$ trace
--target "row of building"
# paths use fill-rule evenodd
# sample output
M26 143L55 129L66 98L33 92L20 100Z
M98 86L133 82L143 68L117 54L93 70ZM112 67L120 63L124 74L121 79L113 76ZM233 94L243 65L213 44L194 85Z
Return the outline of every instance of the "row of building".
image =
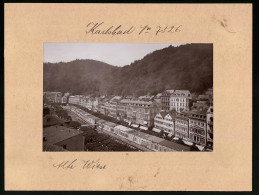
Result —
M181 139L203 145L212 145L213 141L213 89L208 89L203 95L197 95L191 94L189 90L167 90L154 96L147 95L138 97L139 98L115 96L110 98L104 97L93 98L89 96L77 95L70 95L68 92L63 95L59 92L45 92L43 96L52 102L61 103L77 104L89 109L117 119L123 121L141 126L145 126L157 132L164 132Z
M167 133L171 136L174 136L181 139L192 143L199 144L205 146L213 146L213 107L212 105L206 110L195 110L178 112L174 110L168 111L163 111L157 114L154 119L154 126L153 130L157 132L161 132L162 131Z
M103 120L88 113L78 108L72 106L72 107L65 109L68 109L88 124L96 125L97 129L103 131L109 132L123 138L128 140L128 141L136 143L136 144L144 147L152 151L166 151L164 152L171 151L190 151L191 148L188 146L169 141L165 139L145 133L145 131L137 131L129 127L123 126L124 125L119 125L109 121Z

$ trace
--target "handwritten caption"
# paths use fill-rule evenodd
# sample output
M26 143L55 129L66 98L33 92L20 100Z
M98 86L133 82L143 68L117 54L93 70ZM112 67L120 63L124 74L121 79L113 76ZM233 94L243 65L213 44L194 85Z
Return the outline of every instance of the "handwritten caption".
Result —
M147 24L138 26L127 26L119 25L105 26L104 22L91 22L86 25L86 29L85 32L88 36L88 34L95 35L108 35L112 36L121 35L127 35L135 33L135 34L140 35L151 34L158 35L168 33L166 34L171 34L178 33L182 31L182 25L165 25L151 26Z
M105 169L108 167L104 164L101 164L100 160L83 160L73 159L75 160L67 161L63 161L56 163L53 164L53 168L60 169L68 170L77 169Z

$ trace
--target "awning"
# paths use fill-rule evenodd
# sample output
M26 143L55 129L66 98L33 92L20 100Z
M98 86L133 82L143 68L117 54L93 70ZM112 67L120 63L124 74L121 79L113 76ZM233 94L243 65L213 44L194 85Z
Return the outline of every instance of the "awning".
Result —
M144 130L148 130L148 128L144 126L140 126L140 129Z
M154 131L158 133L162 132L161 131L160 129L154 128L151 130Z
M178 137L174 137L173 140L179 140L179 138Z
M206 147L196 144L196 147L201 151Z
M187 145L192 146L193 144L194 143L184 140L182 141Z

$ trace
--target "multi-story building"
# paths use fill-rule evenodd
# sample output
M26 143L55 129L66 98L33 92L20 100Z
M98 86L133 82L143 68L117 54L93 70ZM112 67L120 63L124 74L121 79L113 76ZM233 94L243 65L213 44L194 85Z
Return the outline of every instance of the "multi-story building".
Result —
M168 90L164 91L160 97L161 100L162 110L167 111L171 110L170 109L170 96L173 94L174 90L172 89L170 90Z
M175 125L175 137L176 137L187 140L189 139L189 113L185 112L176 112Z
M161 131L171 134L169 135L174 135L175 133L174 128L175 130L175 124L176 112L172 110L173 111L165 112L163 111L158 113L155 118L154 121L154 128L158 129L159 130L163 130Z
M73 96L69 96L69 101L67 101L71 104L79 104L81 98L80 95L77 95Z
M118 102L117 107L117 116L118 120L127 121L127 116L126 105L124 103Z
M100 112L101 113L103 113L101 114L106 115L106 107L103 102L101 105L100 103L100 110L99 108Z
M79 99L79 105L83 106L83 107L87 108L87 104L89 97L85 96L81 96Z
M158 103L154 101L142 101L138 100L122 99L120 102L120 104L125 106L126 110L127 117L127 121L130 122L141 125L150 127L154 125L154 119L156 114L161 111L161 105Z
M115 102L106 102L104 105L105 110L105 114L111 117L116 118L117 118L117 103Z
M208 111L192 111L191 113L190 111L189 122L189 139L194 143L205 146L207 142L207 131L206 116L206 112Z
M43 97L47 99L49 102L56 103L61 103L62 101L62 93L60 92L44 92L43 95Z
M98 111L99 109L99 102L100 104L99 98L95 98L92 102L92 107L94 111Z
M170 110L183 111L188 111L189 109L189 102L191 98L191 94L189 90L175 90L173 94L171 94L170 99Z
M155 101L161 104L161 99L162 93L158 93L154 98L154 102Z
M213 147L213 106L210 106L207 111L206 115L207 127L207 144L212 147Z
M62 98L61 101L61 103L68 103L69 96L70 94L69 93L65 93Z

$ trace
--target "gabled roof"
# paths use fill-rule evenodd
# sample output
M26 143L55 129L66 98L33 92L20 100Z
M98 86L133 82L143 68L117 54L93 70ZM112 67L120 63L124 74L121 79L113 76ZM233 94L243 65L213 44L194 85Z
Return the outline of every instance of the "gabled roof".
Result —
M164 140L159 143L159 144L171 149L178 151L189 151L192 149L188 146L187 146L180 144L170 141L166 140Z
M159 115L163 118L168 114L166 111L162 111L156 114Z
M62 126L54 125L56 126L52 126L44 128L43 129L43 135L46 139L46 142L50 144L55 144L62 141L73 137L83 133L82 131L77 130L69 128Z
M172 110L167 113L167 114L171 116L171 118L175 118L176 116L176 111L174 110Z
M191 96L191 94L189 90L175 90L173 94L171 95L176 96Z

